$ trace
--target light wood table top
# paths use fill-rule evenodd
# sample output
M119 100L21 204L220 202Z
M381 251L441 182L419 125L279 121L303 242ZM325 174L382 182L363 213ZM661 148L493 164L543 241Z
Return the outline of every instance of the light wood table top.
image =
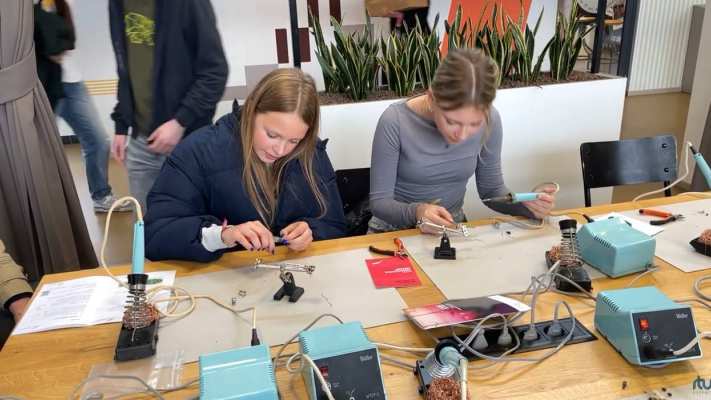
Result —
M711 378L711 341L702 341L705 358L673 364L659 370L630 366L604 339L565 347L557 354L540 364L518 363L499 364L483 369L476 369L487 365L484 361L471 362L469 375L470 389L475 399L597 399L626 397L662 388L689 385L698 377ZM10 394L28 399L64 399L89 373L93 365L112 361L120 324L115 323L74 329L67 329L10 337L0 355L0 395ZM660 270L641 279L636 285L655 285L674 300L693 298L692 284L695 279L710 272L684 273L657 258ZM152 262L146 264L147 270L177 270L178 278L248 265L254 261L255 253L237 252L228 254L212 264L199 264L183 262ZM417 234L416 229L398 232L318 242L297 257L317 255L373 245L383 248L394 248L392 238ZM371 340L418 347L432 347L432 340L407 321L368 329ZM388 399L418 399L417 381L412 371L383 362L383 373ZM562 298L570 303L578 319L593 332L594 309L589 301L547 292L538 299L537 312L541 319L551 319L553 305ZM444 301L444 296L417 266L423 285L416 288L398 289L408 306L419 306ZM280 366L277 378L283 399L307 399L300 375L290 375ZM44 276L42 283L53 282L103 273L98 269ZM598 279L593 282L594 291L624 287L634 276L617 279ZM694 315L699 330L711 330L711 312L694 305ZM591 207L584 211L590 215L633 209L631 203ZM688 195L639 202L646 207L695 199ZM179 392L166 394L165 398L184 399L199 394L197 385ZM198 377L197 362L184 367L184 381ZM386 351L382 352L413 364L416 358L405 353ZM266 260L279 260L293 255L280 248L276 255ZM111 268L115 274L127 274L129 266ZM491 220L481 220L471 225L486 225ZM547 350L527 354L534 356Z

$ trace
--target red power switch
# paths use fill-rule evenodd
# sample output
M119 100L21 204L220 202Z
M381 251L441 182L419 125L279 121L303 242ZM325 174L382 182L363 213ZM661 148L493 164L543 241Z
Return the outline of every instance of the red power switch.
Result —
M649 323L647 319L640 319L639 322L640 329L645 331L648 330L649 326Z
M320 366L319 369L321 373L324 378L324 379L328 379L329 374L328 370L328 366Z

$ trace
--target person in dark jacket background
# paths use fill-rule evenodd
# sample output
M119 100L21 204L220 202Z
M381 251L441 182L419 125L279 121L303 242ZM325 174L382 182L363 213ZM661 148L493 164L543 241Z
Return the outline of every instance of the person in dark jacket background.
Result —
M109 0L109 14L111 37L116 60L118 77L118 100L112 116L115 123L115 136L111 147L114 158L127 165L130 192L145 209L147 194L154 182L166 157L183 136L203 126L211 124L217 103L223 94L228 74L228 68L210 0ZM130 128L131 140L126 141Z
M41 81L53 110L55 109L60 98L64 97L62 78L61 56L65 51L74 49L75 43L75 31L68 7L57 7L57 13L45 11L40 1L34 7L35 28L34 35L38 77ZM65 2L60 2L62 6Z
M241 110L235 101L232 113L222 117L215 125L201 129L182 141L168 158L148 198L149 207L146 217L146 257L152 260L176 259L206 262L214 260L230 249L274 250L276 237L294 251L305 250L313 240L337 238L345 235L345 219L333 169L325 150L326 143L318 138L319 122L319 107L316 89L312 78L298 69L278 69L265 76L248 96Z

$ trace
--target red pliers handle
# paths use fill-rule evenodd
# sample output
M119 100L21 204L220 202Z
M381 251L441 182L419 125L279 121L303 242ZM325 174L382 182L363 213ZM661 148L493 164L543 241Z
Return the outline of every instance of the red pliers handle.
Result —
M402 258L409 257L405 251L404 245L399 238L394 238L394 242L397 247L397 250L386 250L377 248L373 246L369 246L369 251L378 254L383 255L396 256Z
M639 212L641 215L654 216L662 218L668 218L673 216L673 214L669 212L660 210L650 209L640 209Z

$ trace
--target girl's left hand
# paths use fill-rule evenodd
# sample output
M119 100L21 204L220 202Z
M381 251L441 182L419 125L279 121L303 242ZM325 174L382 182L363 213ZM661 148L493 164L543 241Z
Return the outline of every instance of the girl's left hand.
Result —
M296 251L303 251L310 245L313 240L313 235L309 226L306 222L301 221L290 224L280 231L282 238L286 240L286 244L289 249Z
M555 204L555 198L556 188L550 187L545 187L537 199L538 200L522 202L523 205L530 210L537 219L542 219L549 215Z

